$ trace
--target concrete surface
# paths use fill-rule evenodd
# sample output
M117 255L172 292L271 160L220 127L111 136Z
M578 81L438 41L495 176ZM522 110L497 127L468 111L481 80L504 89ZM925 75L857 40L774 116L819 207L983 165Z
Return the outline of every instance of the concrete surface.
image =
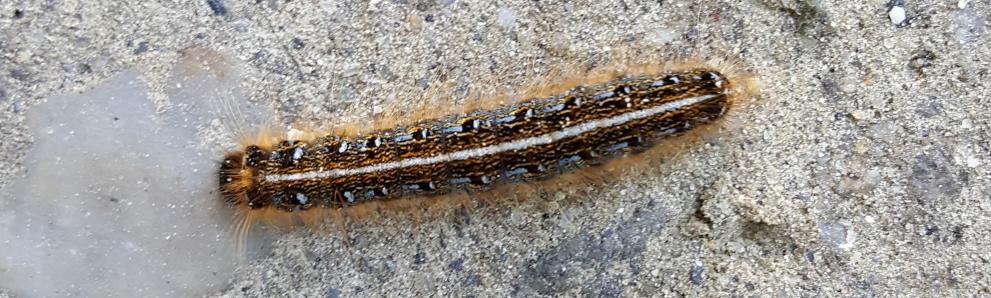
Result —
M412 106L432 87L462 94L522 86L564 64L598 65L625 51L731 56L763 80L762 97L736 118L736 129L664 161L660 174L624 178L595 189L573 189L547 194L521 203L460 210L418 221L402 216L384 216L349 224L350 248L334 233L291 232L277 238L270 253L237 268L227 285L202 294L225 296L530 296L534 295L595 296L991 296L991 209L989 85L988 1L804 1L796 0L615 2L552 3L525 1L370 1L366 3L200 0L151 3L14 1L0 2L0 184L5 192L22 178L32 143L51 136L31 134L25 115L47 98L94 89L121 72L137 70L156 109L167 112L177 99L170 97L168 82L190 50L206 49L230 56L241 80L240 91L256 105L273 108L280 123L356 122L391 109ZM202 126L203 143L221 143L222 126ZM22 285L0 282L14 296L28 296Z

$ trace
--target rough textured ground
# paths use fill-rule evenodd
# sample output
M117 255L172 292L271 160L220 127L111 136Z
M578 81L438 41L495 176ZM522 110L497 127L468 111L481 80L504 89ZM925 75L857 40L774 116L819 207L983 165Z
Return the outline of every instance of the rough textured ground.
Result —
M592 67L627 51L733 56L763 81L761 100L736 119L737 129L669 159L662 167L666 174L628 177L593 190L577 189L551 193L520 204L459 210L412 225L410 218L395 216L350 224L350 249L336 236L297 231L278 238L271 253L239 268L226 290L211 294L234 296L300 295L305 296L529 296L535 294L576 296L773 295L796 296L991 296L991 148L989 67L991 55L987 24L991 6L987 1L811 1L789 0L711 1L696 5L687 1L558 3L524 1L402 0L350 4L343 1L194 1L157 2L3 1L0 10L0 185L8 185L22 174L26 151L41 135L29 135L24 112L51 96L91 89L120 71L139 70L159 110L169 107L166 82L186 48L204 48L230 55L240 68L243 92L258 104L273 107L281 122L360 121L390 109L405 107L434 86L458 95L523 85L563 64L585 63ZM904 7L908 19L893 24L890 7ZM220 128L207 127L204 136Z

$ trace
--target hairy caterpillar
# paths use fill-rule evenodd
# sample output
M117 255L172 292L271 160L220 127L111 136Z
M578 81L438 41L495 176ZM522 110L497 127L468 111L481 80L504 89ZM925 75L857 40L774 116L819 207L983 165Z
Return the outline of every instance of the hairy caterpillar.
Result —
M416 120L412 124L374 130L368 133L327 134L309 138L261 137L245 144L243 149L227 154L219 168L220 189L225 200L242 214L242 230L257 220L274 221L319 217L323 211L355 207L373 203L459 192L485 192L498 186L549 179L649 149L659 143L720 119L742 99L752 95L754 81L723 65L693 62L669 66L647 66L623 73L608 72L585 76L573 82L560 83L556 90L544 90L545 94L532 94L510 103L500 102L465 113L455 113Z

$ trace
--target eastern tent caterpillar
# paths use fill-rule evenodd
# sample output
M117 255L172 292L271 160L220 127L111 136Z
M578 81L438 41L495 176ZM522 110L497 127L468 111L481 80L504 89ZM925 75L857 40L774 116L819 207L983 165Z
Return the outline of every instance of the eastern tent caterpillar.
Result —
M487 191L497 186L547 179L597 165L624 156L628 153L644 151L663 141L720 119L742 99L752 95L754 81L720 64L682 63L675 66L647 66L623 73L605 72L585 76L571 84L561 83L557 89L523 96L520 101L507 104L499 102L465 113L452 113L390 128L375 129L368 133L329 134L313 138L260 137L238 151L229 153L219 167L220 188L226 201L234 205L242 215L242 230L257 220L308 219L325 210L333 210L398 199L466 191Z

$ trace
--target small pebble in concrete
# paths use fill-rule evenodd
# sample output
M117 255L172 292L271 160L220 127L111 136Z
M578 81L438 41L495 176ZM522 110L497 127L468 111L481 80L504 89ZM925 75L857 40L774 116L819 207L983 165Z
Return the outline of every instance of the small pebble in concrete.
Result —
M301 38L297 37L292 39L292 45L294 49L301 49L305 47L305 43Z
M970 9L964 9L957 11L950 12L951 27L950 25L952 35L956 41L962 44L969 44L977 41L984 31L986 17L984 17Z
M703 264L700 260L696 260L692 265L690 271L690 275L689 277L691 282L696 285L701 285L704 280L704 268Z
M898 0L894 0L888 3L890 7L888 11L888 15L890 20L892 24L898 27L902 27L908 25L906 12L905 5L904 1Z
M834 222L824 222L819 224L820 239L830 246L838 248L842 246L846 243L847 239L847 227L842 224Z
M516 26L516 13L512 9L505 7L501 7L498 11L497 22L499 26L505 29L510 29Z

